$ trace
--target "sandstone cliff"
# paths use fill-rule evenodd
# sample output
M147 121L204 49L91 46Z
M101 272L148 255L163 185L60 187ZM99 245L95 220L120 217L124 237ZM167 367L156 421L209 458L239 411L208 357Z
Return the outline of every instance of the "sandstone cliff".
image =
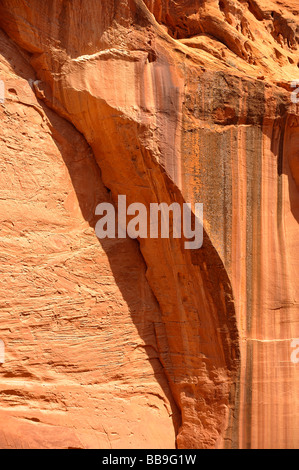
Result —
M1 106L1 325L1 336L6 346L6 359L0 370L1 382L0 447L126 447L233 448L298 447L299 417L299 365L290 361L292 339L299 338L298 315L298 260L299 108L291 99L291 81L298 79L299 2L186 0L114 0L50 0L0 0L1 79L5 82L6 100ZM94 232L96 205L103 200L116 203L118 194L126 195L129 203L204 202L204 248L188 252L180 239L98 240Z

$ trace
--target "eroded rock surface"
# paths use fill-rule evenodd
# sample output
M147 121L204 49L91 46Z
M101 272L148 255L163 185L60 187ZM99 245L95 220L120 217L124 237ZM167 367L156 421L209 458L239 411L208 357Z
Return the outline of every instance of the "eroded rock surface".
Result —
M298 73L298 5L259 1L240 2L224 1L72 1L54 0L50 2L1 0L0 24L4 31L2 69L8 94L2 107L3 137L3 208L1 217L3 258L3 303L2 336L8 347L6 363L1 368L3 412L11 424L4 433L2 446L65 446L65 435L69 446L156 447L205 448L226 447L298 447L298 366L290 361L292 338L298 337L298 307L298 106L290 101L290 83ZM129 203L175 202L205 203L205 236L203 249L186 252L182 239L122 240L99 243L93 231L95 204L108 198L116 203L118 194L125 194ZM22 441L18 426L30 427L31 440ZM49 337L55 328L55 340Z

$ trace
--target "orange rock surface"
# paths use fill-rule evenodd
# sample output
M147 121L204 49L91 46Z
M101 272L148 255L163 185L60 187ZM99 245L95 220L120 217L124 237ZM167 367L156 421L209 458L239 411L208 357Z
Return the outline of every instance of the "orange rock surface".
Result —
M298 314L299 106L291 100L291 81L299 79L298 60L299 1L165 0L72 1L0 0L1 79L5 82L5 101L1 106L0 291L1 312L0 335L5 344L5 362L0 368L0 447L121 448L295 448L299 446L299 365L291 361L293 339L299 338ZM94 232L96 204L103 201L116 202L118 194L126 195L128 203L204 202L204 246L198 250L186 250L181 239L98 240Z

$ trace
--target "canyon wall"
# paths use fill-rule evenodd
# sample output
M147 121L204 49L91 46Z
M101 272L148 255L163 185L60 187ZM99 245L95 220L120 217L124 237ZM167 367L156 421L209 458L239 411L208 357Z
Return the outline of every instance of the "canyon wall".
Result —
M7 94L1 108L1 335L6 347L6 362L0 367L1 385L1 447L124 447L235 448L298 447L299 415L299 366L291 361L291 341L298 336L298 162L299 108L291 99L291 81L298 78L298 6L295 1L278 4L268 1L206 1L72 0L37 1L0 0L1 77ZM185 250L183 239L98 240L94 232L96 204L103 201L116 202L121 193L129 203L204 203L204 244L200 250Z

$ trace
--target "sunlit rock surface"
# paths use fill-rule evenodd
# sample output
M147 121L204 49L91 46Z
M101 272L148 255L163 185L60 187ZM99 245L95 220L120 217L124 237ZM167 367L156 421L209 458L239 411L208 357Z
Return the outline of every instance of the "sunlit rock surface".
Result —
M298 78L298 1L279 2L263 1L128 1L4 0L0 1L1 79L5 82L6 100L1 106L1 317L0 330L7 351L1 370L0 447L201 448L231 448L299 447L299 365L291 362L291 340L299 337L298 314L298 147L299 119L298 106L291 101L291 81ZM182 239L98 240L94 232L96 204L105 201L116 202L119 194L127 196L128 203L204 202L204 246L198 250L185 250Z

